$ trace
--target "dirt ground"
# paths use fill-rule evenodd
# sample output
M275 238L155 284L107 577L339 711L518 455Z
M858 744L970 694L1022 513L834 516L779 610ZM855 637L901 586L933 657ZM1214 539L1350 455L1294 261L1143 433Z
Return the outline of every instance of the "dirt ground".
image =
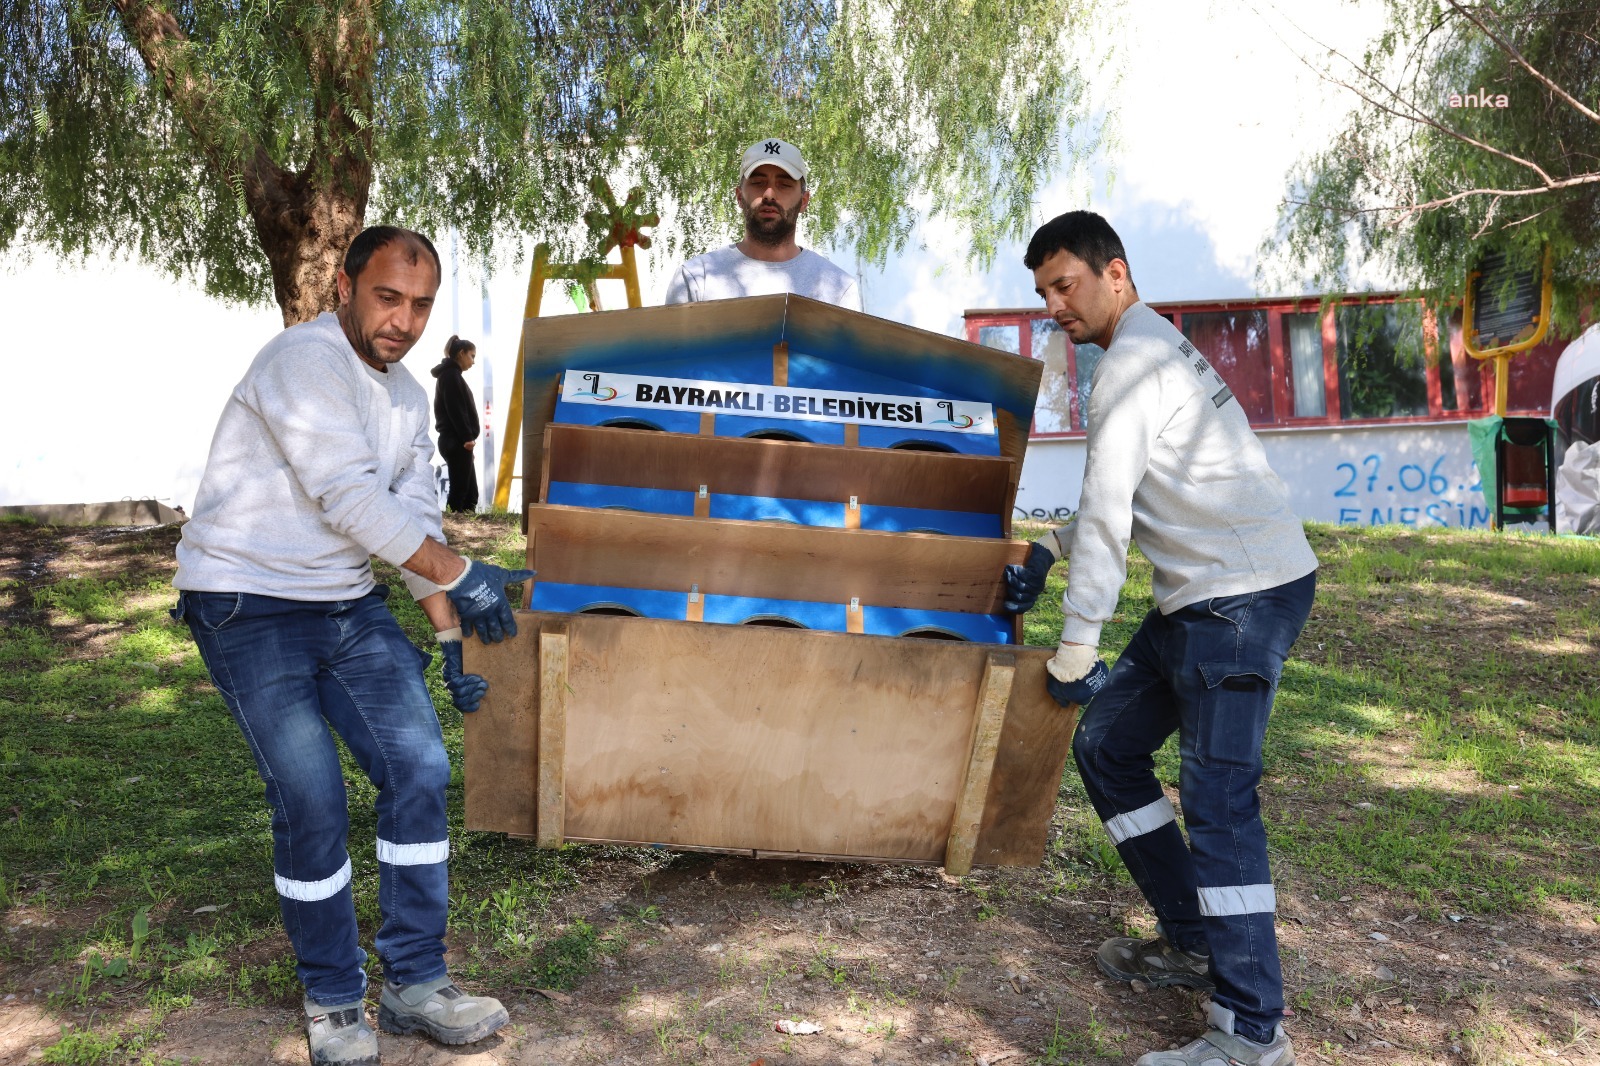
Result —
M661 861L598 850L582 868L581 883L557 894L551 928L581 918L599 929L625 932L627 948L606 957L567 993L547 996L532 988L476 988L505 1000L514 1024L489 1042L452 1050L412 1037L381 1037L384 1063L453 1066L656 1063L776 1064L1131 1063L1143 1051L1184 1043L1201 1029L1201 996L1184 990L1134 988L1102 979L1092 960L1101 939L1154 924L1132 884L1099 875L1089 893L1058 896L1050 868L980 871L961 884L930 868L760 861L692 854ZM1548 905L1535 915L1490 918L1451 912L1420 918L1402 897L1375 890L1329 898L1316 872L1278 863L1279 935L1292 1017L1289 1022L1301 1063L1600 1063L1600 918L1587 911ZM52 929L33 927L24 909L12 908L0 961L0 1064L36 1062L63 1024L127 1027L141 1021L142 999L130 995L122 1017L51 1014L44 999L76 972L65 961L16 965L51 956L33 949L93 914L51 911ZM162 1019L163 1038L147 1051L167 1059L222 1064L304 1064L308 1059L294 1003L240 1009L220 1000L199 1001ZM0 577L37 583L74 574L169 572L174 531L62 530L0 526ZM1341 803L1295 794L1308 819L1338 819ZM782 1018L816 1022L819 1034L788 1036L773 1029ZM489 538L501 531L465 523L451 530L457 543ZM1270 775L1261 791L1269 809L1292 786ZM470 941L457 937L452 955L464 959ZM77 636L87 644L102 634L89 625Z

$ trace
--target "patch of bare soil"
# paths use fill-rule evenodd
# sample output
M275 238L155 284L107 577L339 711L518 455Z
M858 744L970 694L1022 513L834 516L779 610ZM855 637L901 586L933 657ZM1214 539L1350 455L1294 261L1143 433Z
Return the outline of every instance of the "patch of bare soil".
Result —
M931 870L685 856L647 878L629 861L599 861L564 904L599 927L625 930L629 947L564 995L548 998L529 989L479 988L506 1001L514 1024L495 1038L469 1049L448 1049L414 1037L382 1037L384 1063L448 1064L799 1063L831 1064L1128 1063L1145 1051L1184 1042L1199 1031L1203 997L1183 989L1138 990L1102 979L1091 959L1097 942L1149 917L1131 887L1041 902L1044 875L1032 870L982 871L963 888ZM1419 919L1379 893L1319 901L1305 875L1290 871L1280 882L1280 932L1287 990L1299 1005L1289 1023L1302 1063L1592 1063L1600 1060L1593 1035L1600 1023L1600 944L1587 914L1491 920ZM200 1003L166 1018L160 1053L203 1063L306 1063L296 1011L278 1008L229 1009ZM779 1019L809 1020L824 1027L814 1035L787 1036L773 1029ZM653 906L649 921L620 917Z
M1100 873L1074 872L1090 889L1058 895L1059 868L980 871L962 885L928 868L780 862L682 854L657 867L610 851L593 850L579 885L556 896L550 930L581 918L625 943L564 994L545 995L529 987L473 987L505 1000L513 1025L471 1048L445 1048L415 1037L381 1037L388 1066L539 1066L587 1063L839 1064L843 1066L1131 1062L1146 1050L1181 1044L1201 1030L1201 996L1185 990L1133 988L1103 979L1093 964L1094 947L1104 938L1154 924L1133 886ZM1302 1064L1600 1063L1600 916L1563 905L1501 919L1449 912L1420 918L1401 895L1375 890L1329 898L1317 871L1279 866L1279 929L1291 1018L1288 1023ZM294 1003L242 1006L211 997L165 1016L153 1053L171 1060L221 1064L305 1064L308 1060ZM0 526L0 576L31 585L79 574L170 572L175 531L53 530ZM149 1020L137 996L90 1015L49 1010L47 979L70 977L68 964L21 972L15 960L33 956L8 928L0 963L0 1064L36 1062L63 1022L111 1031ZM451 519L451 541L470 553L489 549L504 533L504 525ZM41 621L13 583L0 606L8 623ZM1338 803L1296 794L1309 819L1336 819ZM773 1027L781 1019L815 1022L821 1032L788 1036ZM101 915L68 911L53 918L88 929ZM451 952L458 970L468 962L465 943ZM1535 602L1546 590L1518 588L1517 597Z

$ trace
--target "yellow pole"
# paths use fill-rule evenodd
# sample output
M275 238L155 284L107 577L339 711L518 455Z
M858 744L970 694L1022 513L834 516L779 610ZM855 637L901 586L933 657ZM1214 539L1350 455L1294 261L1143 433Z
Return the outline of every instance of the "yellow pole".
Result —
M1509 369L1511 357L1514 353L1508 351L1495 355L1496 388L1495 415L1504 418L1508 408L1509 380Z
M514 370L493 504L494 508L502 511L509 510L509 498L516 459L519 450L523 415L523 371L524 365L522 344L519 338L517 357ZM533 268L525 301L524 320L538 318L548 261L548 245L540 244L536 249Z
M635 256L635 248L628 244L623 244L620 249L627 304L629 308L638 308L642 306L642 301Z

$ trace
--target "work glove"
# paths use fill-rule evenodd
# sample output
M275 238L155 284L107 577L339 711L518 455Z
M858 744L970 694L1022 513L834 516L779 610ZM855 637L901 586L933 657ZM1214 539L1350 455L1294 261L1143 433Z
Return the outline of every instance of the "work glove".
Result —
M475 560L466 560L466 569L450 584L442 586L459 617L463 634L467 636L476 634L484 643L495 643L517 633L513 612L505 591L507 585L524 581L536 575L534 570L508 570L493 564Z
M1009 564L1004 569L1004 607L1010 612L1020 614L1032 608L1045 586L1049 571L1065 553L1062 535L1069 527L1070 523L1050 531L1031 545L1027 561L1022 564Z
M489 687L488 682L479 675L464 673L462 631L460 627L436 633L442 655L442 673L445 684L451 695L453 705L464 714L476 711Z
M1021 614L1032 608L1045 586L1048 573L1058 560L1049 549L1036 542L1031 544L1027 561L1022 564L1008 564L1004 569L1004 608L1012 613Z
M1088 704L1104 686L1108 678L1107 666L1099 659L1095 646L1062 643L1046 666L1048 676L1046 686L1049 693L1062 707Z

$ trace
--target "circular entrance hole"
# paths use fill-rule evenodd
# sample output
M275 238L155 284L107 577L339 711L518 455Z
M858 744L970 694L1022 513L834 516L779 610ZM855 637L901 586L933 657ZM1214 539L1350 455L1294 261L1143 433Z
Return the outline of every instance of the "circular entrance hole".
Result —
M952 630L936 626L919 626L906 631L899 635L908 638L955 641L966 642L970 639Z

